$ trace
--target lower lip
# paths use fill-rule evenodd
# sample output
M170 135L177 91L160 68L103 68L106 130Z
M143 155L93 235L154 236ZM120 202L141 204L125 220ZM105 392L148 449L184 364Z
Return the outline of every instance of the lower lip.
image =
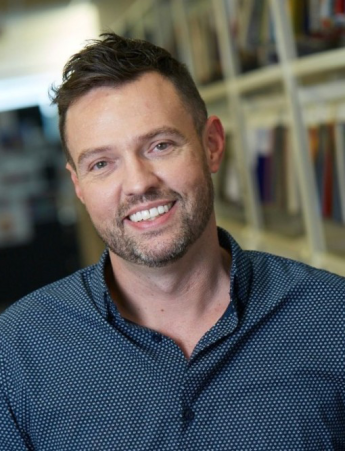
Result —
M166 213L162 215L155 217L155 219L151 220L142 221L136 222L130 221L127 217L124 221L124 223L129 225L134 228L140 230L148 230L163 225L174 215L176 208L176 202L175 202L170 210Z

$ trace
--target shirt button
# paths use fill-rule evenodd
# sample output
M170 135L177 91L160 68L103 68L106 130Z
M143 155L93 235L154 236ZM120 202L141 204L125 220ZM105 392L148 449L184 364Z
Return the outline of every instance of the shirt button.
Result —
M156 334L152 334L152 340L156 343L160 343L162 340L162 336L160 334L154 333Z
M184 411L183 416L184 420L189 421L187 422L191 422L194 419L195 415L195 413L190 409L188 408Z

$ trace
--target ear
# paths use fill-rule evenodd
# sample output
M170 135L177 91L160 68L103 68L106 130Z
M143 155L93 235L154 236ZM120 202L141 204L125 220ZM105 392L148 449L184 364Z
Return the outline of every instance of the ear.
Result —
M204 130L204 139L205 147L207 155L208 165L211 173L216 173L220 166L224 152L225 137L224 130L222 124L220 120L217 116L210 116L207 121Z
M84 203L84 199L82 193L82 191L80 185L78 176L76 171L69 162L66 164L66 168L70 173L71 179L73 183L76 195L82 203Z

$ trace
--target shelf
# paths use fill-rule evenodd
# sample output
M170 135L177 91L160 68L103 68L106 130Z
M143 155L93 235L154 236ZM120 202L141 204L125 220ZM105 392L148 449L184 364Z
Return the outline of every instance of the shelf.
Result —
M283 75L282 68L277 65L273 65L265 67L259 69L239 76L233 84L233 89L243 94L253 91L261 89L269 88L275 84L282 83L283 79Z
M205 102L206 103L210 103L216 101L218 101L225 98L227 93L227 89L226 82L223 80L211 84L206 86L198 86L201 96Z
M205 102L210 102L224 98L227 94L227 88L230 91L235 91L242 94L250 93L254 91L271 87L276 84L282 83L283 80L281 67L277 66L268 66L237 77L235 79L226 81L224 80L213 83L207 86L199 87L202 96Z
M292 70L294 75L298 77L320 74L332 71L341 69L345 69L345 48L340 48L342 49L338 49L307 56L297 59L291 62Z
M282 83L283 79L283 68L277 65L261 68L256 70L239 76L234 79L227 82L224 80L216 82L204 87L199 87L205 102L211 102L225 96L228 88L239 93L244 94L257 90L268 88L275 84ZM295 76L304 76L320 74L345 67L345 48L303 57L289 63ZM318 88L322 100L327 100L327 93L328 87ZM339 87L335 81L331 85L331 93L328 92L336 100L335 89ZM338 90L338 96L345 97L342 90Z
M273 232L255 230L251 227L232 220L224 216L224 212L216 210L217 222L219 226L227 230L244 249L248 249L262 251L301 261L308 263L311 261L311 255L306 237L292 238L282 236Z

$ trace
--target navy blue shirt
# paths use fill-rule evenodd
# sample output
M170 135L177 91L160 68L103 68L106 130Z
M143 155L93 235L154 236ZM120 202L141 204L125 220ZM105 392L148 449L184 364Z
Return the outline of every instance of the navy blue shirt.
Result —
M230 303L225 315L200 339L189 361L172 339L122 319L110 297L104 279L104 266L109 259L106 252L97 265L84 269L65 279L45 287L24 298L8 309L0 318L0 449L5 451L36 450L48 451L125 450L196 450L275 450L345 450L345 279L289 260L259 252L243 251L227 233L219 231L220 244L232 252Z

